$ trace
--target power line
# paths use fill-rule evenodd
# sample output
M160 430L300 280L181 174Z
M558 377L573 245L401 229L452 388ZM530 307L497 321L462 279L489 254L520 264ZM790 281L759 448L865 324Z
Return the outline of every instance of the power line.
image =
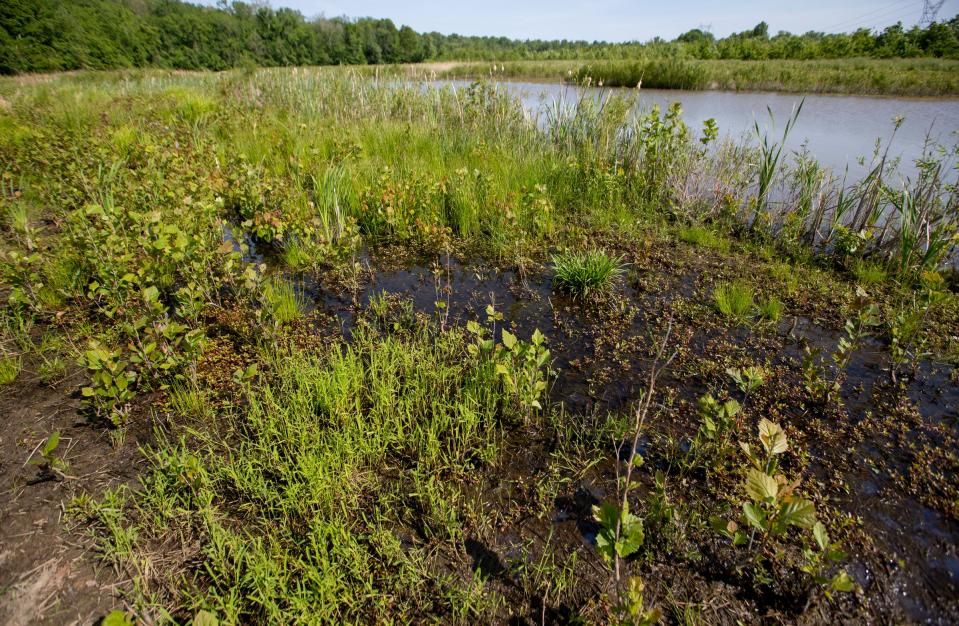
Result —
M872 10L853 18L849 18L833 25L824 30L831 31L842 28L848 28L852 26L861 24L867 20L873 21L902 11L906 5L916 5L918 0L906 0L905 3L901 0Z
M924 0L923 13L919 23L920 27L927 27L935 21L939 11L945 2L945 0Z

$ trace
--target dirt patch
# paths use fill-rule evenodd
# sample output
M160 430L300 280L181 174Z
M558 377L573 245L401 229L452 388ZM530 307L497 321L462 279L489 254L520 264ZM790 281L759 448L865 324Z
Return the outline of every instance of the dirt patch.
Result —
M74 528L66 513L71 499L80 494L100 495L106 488L135 478L140 463L137 448L151 429L135 425L129 429L122 444L115 446L109 431L101 425L90 424L82 414L75 388L79 379L75 376L54 388L34 380L26 370L19 380L0 395L0 412L5 418L0 435L0 486L3 496L0 520L0 624L90 624L121 604L116 593L123 582L116 572L104 568L86 536ZM62 435L54 454L69 464L59 477L30 462L38 457L38 449L55 430Z

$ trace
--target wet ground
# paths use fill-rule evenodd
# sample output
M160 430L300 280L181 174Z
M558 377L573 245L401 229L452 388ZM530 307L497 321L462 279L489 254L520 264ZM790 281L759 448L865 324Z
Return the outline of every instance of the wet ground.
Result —
M347 289L301 278L301 291L324 320L334 319L348 338L358 312L384 294L447 326L463 326L467 320L483 321L487 304L494 303L512 332L526 338L537 328L548 337L557 376L549 397L586 428L605 413L629 411L645 382L654 344L670 318L681 355L663 377L661 388L671 407L659 413L644 444L655 449L657 441L676 441L681 449L699 426L694 402L702 393L724 388L725 367L764 363L775 377L753 401L752 417L766 416L785 425L796 447L807 451L805 470L798 468L838 525L850 556L845 567L863 589L863 594L803 613L807 607L776 606L776 600L739 588L733 574L719 566L722 555L672 568L666 563L652 563L651 577L663 592L691 573L699 593L738 597L744 616L764 614L774 620L812 622L853 621L947 623L959 622L959 502L956 489L959 430L959 386L952 366L925 362L899 386L890 381L887 347L871 338L856 351L843 386L843 407L822 407L804 401L800 366L804 342L831 353L842 334L836 311L820 302L787 302L787 313L778 324L735 324L719 319L708 307L713 283L751 273L750 259L738 263L694 251L678 257L667 249L638 251L624 243L619 249L632 264L616 295L598 303L581 303L553 290L548 267L527 275L493 269L483 261L463 262L444 254L397 265L386 255L362 260L369 269L359 288ZM520 546L565 541L590 546L596 537L589 506L611 493L613 445L609 445L607 462L600 462L584 479L564 487L554 501L554 512L546 521L518 513L498 536L469 540L475 568L502 574ZM499 490L530 489L548 470L553 434L518 442ZM569 607L558 603L543 610L558 621ZM646 448L643 456L667 458L671 453ZM714 613L719 621L732 621L728 606ZM688 490L689 497L706 496L699 486ZM602 562L591 563L601 581ZM591 585L588 579L580 594L586 596ZM486 494L493 501L509 499Z
M499 270L478 258L467 262L442 253L414 259L385 250L358 259L365 268L352 286L311 276L292 276L311 309L305 332L348 340L360 314L385 301L392 322L417 314L433 317L440 326L461 327L469 320L482 321L491 302L504 316L503 323L523 339L538 329L547 336L556 375L549 394L565 424L521 429L503 445L505 461L475 484L475 497L492 521L465 539L466 563L449 556L438 565L462 576L480 571L517 609L499 621L514 623L564 623L604 594L610 574L597 555L591 506L614 493L614 443L593 441L589 434L610 414L629 412L644 386L657 341L669 324L679 355L659 383L660 405L640 443L649 470L639 476L638 499L650 494L653 471L665 471L677 509L689 515L698 501L714 512L737 500L738 474L723 479L674 476L676 455L683 453L699 425L695 400L706 392L736 396L724 369L762 363L772 374L760 393L749 400L748 417L754 423L761 415L786 426L793 449L806 451L789 469L803 475L805 490L816 497L821 515L849 553L845 566L863 592L829 601L795 588L787 574L777 587L743 578L730 545L710 530L692 534L630 566L645 578L655 602L673 607L673 620L684 606L693 606L704 623L769 622L804 623L959 623L959 458L959 383L951 366L926 362L899 384L891 383L886 346L870 339L855 353L842 389L843 407L827 407L806 401L800 366L804 342L831 352L842 334L839 304L827 294L783 296L787 312L779 322L738 324L721 319L710 308L712 286L720 280L747 277L774 293L777 284L756 275L756 258L726 256L681 244L625 241L613 237L596 243L626 258L629 270L612 295L586 304L555 291L548 263L526 273ZM148 403L138 407L126 440L117 446L106 429L81 417L73 380L53 389L34 381L6 391L0 401L6 419L0 473L10 501L0 519L4 531L0 554L0 615L6 623L87 623L115 606L114 586L126 583L123 575L102 569L82 538L61 515L75 493L101 493L105 487L136 479L139 468L137 445L151 440L152 418ZM542 559L547 552L576 556L576 586L560 598L525 589L516 568ZM53 429L64 433L63 455L71 465L66 481L45 480L26 459ZM531 503L548 494L548 515L539 515ZM242 363L226 350L224 372ZM570 450L591 453L569 461ZM218 359L215 341L209 358Z

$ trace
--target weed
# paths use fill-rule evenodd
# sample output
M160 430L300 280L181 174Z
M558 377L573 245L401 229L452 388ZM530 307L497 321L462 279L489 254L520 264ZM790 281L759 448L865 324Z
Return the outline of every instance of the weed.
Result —
M31 464L40 466L41 472L45 474L55 475L63 477L65 472L69 469L69 465L66 461L55 454L60 441L60 432L53 432L43 444L39 451L40 457L30 459Z
M754 290L750 285L737 281L717 285L713 290L712 295L715 308L723 317L739 320L746 320L751 314L754 307Z
M605 293L611 289L615 281L624 273L622 258L612 256L601 250L592 250L582 253L563 253L553 257L553 262L555 274L554 284L559 288L568 292L577 298L586 299L593 295Z
M774 296L769 296L758 303L756 307L761 318L774 322L779 321L782 315L784 309L784 305L781 300Z
M0 357L0 386L4 386L13 383L18 377L22 367L22 359L18 356L4 355Z

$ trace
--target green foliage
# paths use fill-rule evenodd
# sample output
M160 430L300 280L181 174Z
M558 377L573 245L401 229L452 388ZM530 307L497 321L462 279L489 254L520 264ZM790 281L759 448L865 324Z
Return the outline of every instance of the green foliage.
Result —
M804 354L802 366L805 387L814 400L828 403L839 396L846 369L855 351L862 340L870 334L870 328L879 324L879 310L862 287L858 287L850 306L852 317L846 320L844 327L845 336L840 337L836 348L831 356L836 371L830 380L827 372L817 359L820 350L811 348L808 344L804 345Z
M594 519L600 524L600 531L597 537L597 549L610 566L616 558L626 559L642 547L645 538L642 519L632 514L627 510L611 503L602 503L593 507Z
M550 351L545 347L545 337L539 330L535 330L528 342L521 340L505 329L501 331L502 343L498 343L488 336L489 330L472 320L467 323L467 331L474 336L476 342L468 346L470 353L479 356L490 365L495 376L500 382L507 397L512 398L520 412L529 420L534 410L543 409L540 399L544 397L551 372L549 368ZM488 323L492 324L492 331L495 336L496 322L503 317L492 305L488 305L486 310Z
M116 425L120 425L124 422L129 402L135 396L133 387L137 377L136 373L128 369L130 364L122 359L122 353L117 350L111 350L95 341L91 341L89 348L83 355L83 363L90 377L90 385L82 388L82 394L86 402L99 414L107 417Z
M19 375L22 368L22 360L20 356L6 355L0 356L0 386L4 386L13 383Z
M757 309L760 316L767 320L775 322L781 318L784 308L783 302L774 296L770 296L762 300L757 305Z
M639 576L633 576L628 579L626 592L620 596L619 602L614 608L614 619L613 623L619 626L651 626L660 622L662 618L662 611L657 607L647 610L644 595L645 584Z
M30 463L34 465L39 465L44 473L62 475L68 470L69 465L66 461L55 454L60 441L60 433L57 431L50 435L39 450L40 457L30 459Z
M267 318L278 324L287 324L299 318L302 313L305 304L293 285L287 281L279 279L274 279L264 283L262 306Z
M724 317L742 321L750 316L754 307L754 291L751 285L738 281L718 284L713 290L712 295L714 305L717 311Z
M614 283L624 272L622 258L612 256L602 250L591 250L581 253L566 252L553 257L553 262L555 274L554 283L558 288L567 291L575 297L585 299L597 294L602 294L611 289Z

